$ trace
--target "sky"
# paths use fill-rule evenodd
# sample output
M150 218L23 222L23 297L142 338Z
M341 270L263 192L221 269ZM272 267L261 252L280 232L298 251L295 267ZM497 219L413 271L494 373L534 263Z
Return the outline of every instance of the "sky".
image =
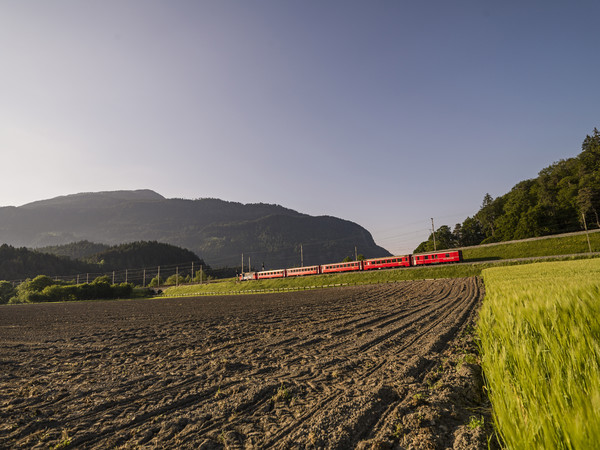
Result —
M600 125L599 1L343 0L96 0L3 0L0 4L0 149L1 153L0 206L14 206L73 193L149 188L168 198L214 198L245 203L274 203L311 215L331 215L356 222L371 232L376 242L394 254L409 253L431 233L431 223L453 226L479 211L484 195L502 196L519 181L536 177L540 170L558 160L578 155L584 137Z

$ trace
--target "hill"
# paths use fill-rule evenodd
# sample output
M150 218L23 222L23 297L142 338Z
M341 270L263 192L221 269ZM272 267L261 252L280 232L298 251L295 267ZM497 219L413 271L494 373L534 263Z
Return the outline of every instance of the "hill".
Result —
M57 246L33 251L23 247L17 248L4 244L0 246L0 280L21 280L27 278L33 278L39 275L46 275L53 278L58 277L69 280L71 276L90 274L94 277L107 274L114 271L149 268L163 265L163 274L165 278L174 273L177 265L183 263L195 263L197 267L204 266L205 272L212 270L200 258L191 251L168 244L153 242L134 242L111 247L83 241L63 246ZM100 249L100 252L77 258L70 257L64 254L84 254L92 249Z
M75 261L66 257L62 257L50 254L32 251L25 248L16 248L6 244L0 245L0 280L21 280L27 278L33 278L40 274L55 275L74 275L78 273L85 273L99 270L96 266L80 261Z
M561 160L541 170L536 178L519 182L507 193L494 199L489 194L485 195L480 209L473 217L469 217L461 224L456 224L453 230L445 224L435 232L436 245L438 249L462 247L489 243L523 239L577 231L587 228L600 228L600 131L594 129L592 134L585 137L581 146L582 150L577 157ZM433 234L429 239L418 246L415 252L433 250Z
M242 253L252 258L253 264L270 268L300 265L300 246L303 245L304 265L341 260L354 254L355 246L364 257L386 256L390 253L376 245L368 231L355 223L328 216L313 217L278 205L262 204L244 204L216 199L168 199L150 190L138 190L74 194L31 203L18 207L0 207L0 241L14 246L35 248L60 245L85 240L107 245L114 245L138 241L157 241L188 249L200 256L213 267L240 266Z

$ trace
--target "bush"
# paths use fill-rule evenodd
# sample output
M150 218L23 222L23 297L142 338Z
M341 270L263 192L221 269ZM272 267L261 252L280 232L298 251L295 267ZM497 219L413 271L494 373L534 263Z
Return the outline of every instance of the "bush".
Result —
M180 275L170 275L164 283L164 285L171 286L177 285L185 283L185 278Z
M61 301L78 300L79 294L79 287L74 285L60 286L62 285L51 285L44 288L40 295L44 297L42 301L52 302L53 301Z
M14 290L9 282L0 282L0 303L28 303L81 300L125 298L130 297L133 291L133 286L129 284L123 283L119 285L111 285L107 276L97 278L91 283L78 285L55 281L46 276L42 275L31 280L27 280Z
M118 285L114 285L111 287L113 291L113 297L111 298L119 298L119 299L132 297L131 296L133 292L133 285L129 283L122 283Z
M47 301L45 296L41 293L44 289L50 286L60 284L60 282L54 281L49 276L41 275L36 277L32 280L28 279L17 287L15 291L15 295L8 301L12 304L17 303L30 303Z
M4 304L8 303L10 299L14 296L16 291L12 284L13 283L11 283L7 281L0 281L0 304Z
M155 277L150 281L149 286L150 287L156 287L162 285L164 285L164 280L161 278Z

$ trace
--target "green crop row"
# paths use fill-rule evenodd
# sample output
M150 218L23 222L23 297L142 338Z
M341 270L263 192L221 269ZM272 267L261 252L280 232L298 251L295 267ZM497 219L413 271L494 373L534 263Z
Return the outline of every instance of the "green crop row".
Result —
M600 440L600 260L586 260L542 263L518 266L492 268L482 271L486 289L486 297L480 313L479 334L481 341L482 364L498 430L504 443L510 448L595 448Z

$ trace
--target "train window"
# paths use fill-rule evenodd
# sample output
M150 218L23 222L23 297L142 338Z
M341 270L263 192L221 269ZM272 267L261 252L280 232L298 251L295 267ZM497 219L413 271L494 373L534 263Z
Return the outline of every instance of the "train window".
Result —
M447 258L451 256L450 255L448 252L446 255Z

